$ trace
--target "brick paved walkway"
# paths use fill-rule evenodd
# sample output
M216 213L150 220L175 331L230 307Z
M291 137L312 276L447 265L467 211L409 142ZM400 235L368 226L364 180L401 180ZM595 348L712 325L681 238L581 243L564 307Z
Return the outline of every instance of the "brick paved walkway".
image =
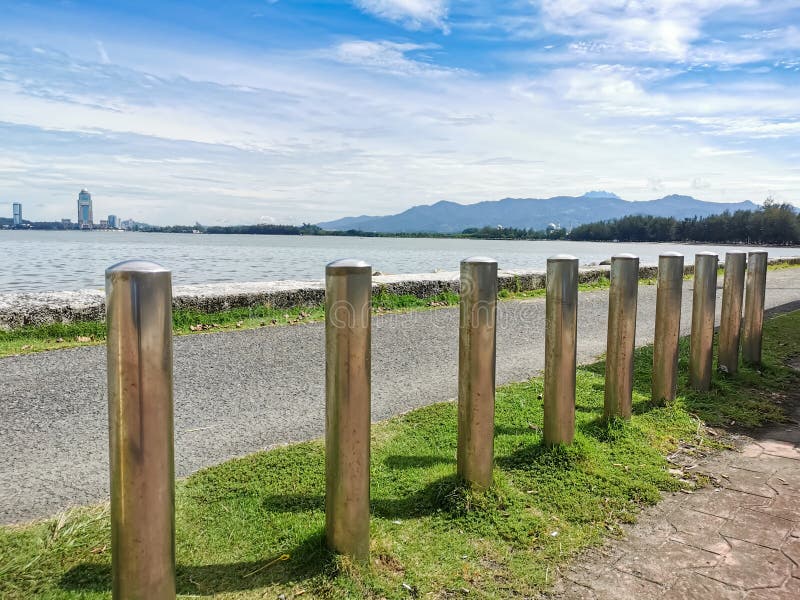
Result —
M710 476L714 484L691 494L677 493L667 496L661 503L644 511L636 525L629 527L625 539L612 542L575 560L556 583L552 597L562 600L647 600L651 599L690 600L800 600L800 423L799 406L791 424L765 430L757 439L746 438L740 452L727 451L697 462L696 469Z

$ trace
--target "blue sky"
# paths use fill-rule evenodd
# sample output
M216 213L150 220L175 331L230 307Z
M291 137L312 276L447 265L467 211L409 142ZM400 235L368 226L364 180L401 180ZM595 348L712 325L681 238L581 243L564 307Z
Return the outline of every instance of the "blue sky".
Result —
M603 188L635 201L679 193L714 201L764 200L768 196L800 206L800 4L795 0L514 0L504 2L428 0L121 2L0 2L0 204L23 201L26 219L74 218L77 191L84 186L93 191L96 218L111 213L153 223L315 222L348 215L389 213L444 199L466 203L509 197L546 197Z

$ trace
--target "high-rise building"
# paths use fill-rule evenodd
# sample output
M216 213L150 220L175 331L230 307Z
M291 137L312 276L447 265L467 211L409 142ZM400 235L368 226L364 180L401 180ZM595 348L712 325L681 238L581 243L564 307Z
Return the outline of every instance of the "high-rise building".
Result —
M18 227L22 225L22 203L13 203L13 226Z
M86 189L82 189L78 195L78 225L79 229L93 229L93 223L92 200L91 195Z
M114 215L109 215L107 220L108 226L109 228L114 229L118 229L120 226L119 220L118 216Z

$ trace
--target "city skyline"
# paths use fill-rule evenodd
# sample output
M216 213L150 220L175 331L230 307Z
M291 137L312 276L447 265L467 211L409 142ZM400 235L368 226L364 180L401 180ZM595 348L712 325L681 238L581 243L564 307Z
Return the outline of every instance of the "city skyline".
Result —
M99 229L120 229L125 221L121 220L116 214L109 214L106 219L101 219L96 222L94 220L93 202L92 195L86 188L82 188L77 194L77 218L74 224L71 218L67 217L45 220L35 218L31 219L24 219L22 210L23 202L12 202L12 227L17 228L24 227L28 223L59 223L65 228L69 229L73 228L86 230Z
M35 2L5 6L0 32L0 132L0 197L20 198L44 220L60 218L63 189L83 182L108 201L107 211L160 225L181 222L186 213L207 224L316 222L357 214L390 214L412 206L444 200L467 203L510 197L545 197L606 188L635 201L680 192L713 201L800 201L800 108L795 101L800 83L800 7L786 0L672 0L656 3L517 1L507 3L387 0L348 3L200 2L190 11L169 3L140 3L134 8L97 2L53 4Z

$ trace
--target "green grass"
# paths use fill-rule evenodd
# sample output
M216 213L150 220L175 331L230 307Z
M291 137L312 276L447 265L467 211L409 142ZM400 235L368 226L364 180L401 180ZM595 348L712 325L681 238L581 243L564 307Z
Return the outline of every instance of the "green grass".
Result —
M515 291L503 289L498 292L498 298L501 300L513 300L537 298L542 298L546 296L546 289L541 288L537 289L524 291ZM610 279L605 276L599 276L595 281L579 284L578 289L583 292L588 291L592 291L609 288L610 284ZM647 278L641 278L639 281L640 285L651 285L655 283L655 280Z
M177 484L177 582L180 595L226 598L344 598L446 598L465 595L482 598L524 597L547 588L559 566L584 549L620 532L620 524L633 522L642 506L658 502L662 492L692 488L699 481L671 474L665 456L682 446L687 453L719 444L716 437L708 437L703 422L757 425L784 417L780 402L800 381L798 375L784 365L787 358L800 354L800 311L766 321L763 365L759 372L745 367L736 377L715 374L710 394L686 393L683 379L678 400L668 407L649 401L651 349L637 350L633 417L630 422L602 423L603 363L578 370L576 437L573 446L549 448L542 445L541 379L505 386L497 390L495 441L495 487L485 494L467 490L455 480L456 404L439 403L372 426L371 562L363 566L330 554L324 546L324 455L321 441L298 444L252 455L201 471ZM109 520L107 506L76 509L44 522L0 529L0 598L110 598ZM686 372L686 346L682 346L681 371Z

